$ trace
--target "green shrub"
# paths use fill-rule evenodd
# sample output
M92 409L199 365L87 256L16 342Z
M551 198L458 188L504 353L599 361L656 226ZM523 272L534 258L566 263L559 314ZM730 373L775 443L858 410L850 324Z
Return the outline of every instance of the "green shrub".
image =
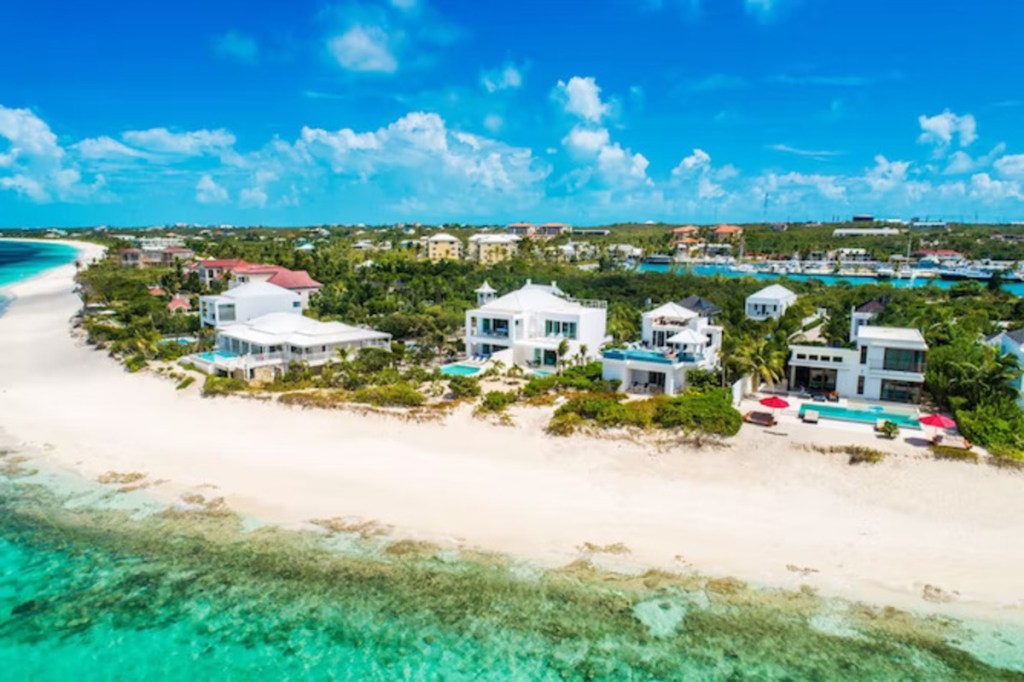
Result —
M900 432L899 426L893 421L886 420L883 424L880 430L881 434L892 441L897 438Z
M742 416L732 405L730 392L726 389L711 389L700 391L691 389L678 396L666 400L660 403L654 418L655 423L662 428L678 428L688 432L699 432L732 437L738 433L742 424Z
M978 459L977 453L971 450L967 450L936 445L931 445L930 448L936 458L939 459L977 463Z
M243 381L238 379L227 377L220 377L213 375L208 375L205 380L202 390L203 396L212 397L226 395L237 392L243 391L247 388L247 384Z
M518 398L516 392L512 391L505 392L501 391L491 391L486 393L478 409L480 412L491 413L498 413L502 412L509 406L515 403Z
M128 372L134 373L146 367L147 365L147 361L144 355L140 354L135 354L125 359L125 366Z
M572 391L577 391L601 393L613 393L617 391L620 381L606 381L602 379L602 366L600 362L594 362L583 366L568 368L561 373L531 379L523 389L523 397L532 398L548 393L558 393Z
M961 433L971 441L984 447L995 456L1017 459L1024 459L1024 414L1012 400L1001 400L983 404L972 410L960 410L956 412L956 420Z
M353 401L361 403L365 403L377 406L416 407L424 404L425 398L422 394L410 385L401 383L384 386L367 387L357 390L353 395Z
M195 376L185 376L176 386L176 390L183 390L187 388L195 382Z
M584 423L583 418L574 413L564 413L555 415L546 427L546 432L552 435L559 436L567 436L576 432Z
M449 381L449 391L453 398L458 399L480 396L481 390L478 380L474 378L466 376L452 376Z

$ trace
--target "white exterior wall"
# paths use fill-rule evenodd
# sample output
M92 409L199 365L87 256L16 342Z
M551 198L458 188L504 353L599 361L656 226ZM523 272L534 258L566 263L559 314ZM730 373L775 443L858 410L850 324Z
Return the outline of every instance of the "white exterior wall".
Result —
M917 373L883 369L886 348L899 348L900 344L896 342L883 343L872 340L860 340L857 350L832 348L817 346L805 346L795 345L790 347L790 388L795 389L795 371L797 367L836 370L836 392L840 397L870 400L881 400L882 380L892 380L923 384L925 375ZM867 348L866 362L862 364L860 360L862 346ZM863 394L857 392L859 379L864 376ZM835 362L833 358L842 358L841 362ZM805 359L799 359L797 355L804 355ZM812 360L811 356L817 356L819 360Z
M752 295L746 299L745 313L748 318L754 320L779 319L797 299L796 295L789 296L782 298L762 298ZM766 312L761 312L758 306L767 306Z
M575 357L583 345L587 346L586 359L596 359L605 340L607 311L602 308L584 308L572 313L533 311L518 313L489 312L478 308L466 312L465 339L467 356L483 354L482 345L512 347L515 364L523 364L534 362L534 348L540 347L536 341L545 337L546 321L571 322L576 324L576 339L569 339L569 357ZM484 319L508 321L509 337L489 336L482 334L482 323ZM557 343L558 337L550 337ZM472 326L475 318L476 326Z
M203 324L215 326L237 322L246 322L264 315L274 313L287 313L302 314L302 302L299 295L283 288L279 291L257 296L246 296L235 299L222 295L216 296L203 296L200 300L201 315ZM234 303L235 309L235 316L233 320L221 320L221 306Z

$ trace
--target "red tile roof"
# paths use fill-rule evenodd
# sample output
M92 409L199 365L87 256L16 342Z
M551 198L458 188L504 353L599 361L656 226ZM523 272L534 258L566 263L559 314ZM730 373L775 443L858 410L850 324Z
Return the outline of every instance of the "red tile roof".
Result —
M172 312L179 310L191 310L191 305L188 299L179 295L175 295L167 305L167 309Z
M211 259L213 258L199 261L199 266L206 268L213 268L234 269L250 265L242 259Z
M270 283L288 289L296 289L319 288L323 285L313 279L306 270L295 271L284 269L283 268L267 280Z
M674 228L672 231L675 234L689 234L699 232L699 227L692 225L687 225Z
M166 291L159 287L153 286L155 287L149 287L148 291L151 295L156 296L162 296L166 295Z
M714 229L714 232L720 234L731 234L741 232L742 228L738 226L734 225L720 225Z

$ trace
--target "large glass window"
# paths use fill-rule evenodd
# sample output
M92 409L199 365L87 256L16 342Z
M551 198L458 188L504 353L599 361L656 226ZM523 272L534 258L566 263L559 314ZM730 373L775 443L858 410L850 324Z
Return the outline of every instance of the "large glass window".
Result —
M235 304L223 304L218 306L218 320L221 322L232 322L236 320Z
M883 367L887 370L921 373L924 373L924 366L925 352L917 350L897 349L889 348L885 350Z
M881 384L881 400L890 402L913 403L920 402L921 385L916 383L887 380L883 380Z

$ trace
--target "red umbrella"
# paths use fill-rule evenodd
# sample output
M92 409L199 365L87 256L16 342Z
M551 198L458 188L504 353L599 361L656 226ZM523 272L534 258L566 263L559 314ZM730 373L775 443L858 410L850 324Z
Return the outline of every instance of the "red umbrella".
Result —
M936 428L936 436L938 429L947 429L955 427L957 422L943 415L935 413L937 414L928 415L919 419L919 423L923 425L931 426Z
M786 400L776 396L772 396L759 401L761 405L774 409L784 409L790 406Z

